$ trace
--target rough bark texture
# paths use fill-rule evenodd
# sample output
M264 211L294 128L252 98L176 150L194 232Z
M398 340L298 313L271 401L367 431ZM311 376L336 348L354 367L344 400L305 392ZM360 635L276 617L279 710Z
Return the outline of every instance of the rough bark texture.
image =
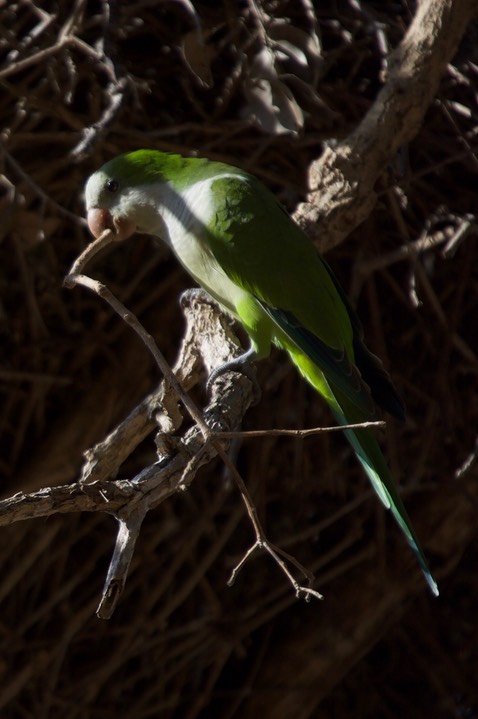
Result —
M445 69L455 52L467 26L476 14L478 6L475 0L424 0L418 4L417 11L402 41L388 58L385 82L372 106L354 131L336 145L327 147L321 157L310 165L308 202L299 207L295 216L300 225L315 239L323 251L341 242L368 217L377 200L376 185L387 166L394 162L400 147L411 141L420 129L425 115L436 93Z

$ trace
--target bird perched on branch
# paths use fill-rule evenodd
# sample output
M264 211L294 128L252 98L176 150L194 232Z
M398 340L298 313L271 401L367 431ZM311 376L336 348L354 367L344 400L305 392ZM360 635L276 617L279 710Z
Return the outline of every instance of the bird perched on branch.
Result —
M335 277L312 243L273 196L256 178L232 166L199 158L189 158L153 150L139 150L116 157L89 177L85 192L89 228L96 238L106 229L113 230L119 242L140 231L160 238L169 245L189 274L231 314L241 322L250 337L250 348L240 356L215 370L214 377L228 369L238 370L252 359L268 356L272 343L285 349L301 373L328 403L339 424L344 425L380 419L380 408L404 420L403 404L380 360L366 348L359 320ZM381 501L389 508L415 554L433 593L438 595L438 589L372 429L344 429L347 437Z

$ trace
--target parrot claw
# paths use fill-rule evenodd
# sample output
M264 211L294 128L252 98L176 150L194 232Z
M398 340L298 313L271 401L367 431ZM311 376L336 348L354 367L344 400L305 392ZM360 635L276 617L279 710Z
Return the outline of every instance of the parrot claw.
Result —
M218 366L211 371L206 383L207 392L211 392L212 386L217 379L222 375L228 372L238 372L246 376L251 382L253 386L253 404L257 404L260 400L261 394L260 386L257 380L256 369L251 363L256 357L256 351L252 347L241 355Z
M179 301L181 306L188 306L191 302L191 301L196 299L200 301L209 303L213 302L217 307L217 302L215 302L211 296L207 291L202 288L198 287L192 287L194 288L189 288L183 291L180 295Z

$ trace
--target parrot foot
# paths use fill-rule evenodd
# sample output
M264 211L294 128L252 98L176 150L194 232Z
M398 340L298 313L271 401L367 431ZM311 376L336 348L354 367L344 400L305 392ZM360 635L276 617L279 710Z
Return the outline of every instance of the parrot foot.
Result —
M261 390L257 379L255 367L250 364L258 355L252 346L250 349L239 356L220 365L213 369L208 378L206 384L207 391L210 392L213 384L218 377L230 371L234 372L238 372L246 376L251 382L253 386L253 404L257 404L261 396Z
M179 301L182 306L190 304L191 300L196 299L201 301L210 303L214 302L215 306L217 303L211 296L207 291L202 288L198 287L193 287L185 290L181 293Z

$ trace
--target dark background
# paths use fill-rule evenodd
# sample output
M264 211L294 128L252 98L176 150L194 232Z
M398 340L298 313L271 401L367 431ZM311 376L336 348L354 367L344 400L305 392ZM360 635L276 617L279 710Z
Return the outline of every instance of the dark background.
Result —
M201 472L187 493L166 502L146 519L123 598L109 623L94 616L115 538L115 521L108 516L61 515L0 528L0 716L5 717L130 717L200 718L477 717L478 677L476 483L478 258L473 224L477 187L477 31L470 27L415 140L403 150L379 181L379 201L367 221L327 257L360 313L370 347L383 358L406 401L409 421L402 427L390 420L384 438L386 452L441 589L441 597L433 600L399 531L380 506L342 436L254 439L234 446L236 463L251 491L269 537L315 572L324 602L302 603L270 560L260 555L247 565L231 589L226 584L230 571L253 539L237 493L218 461ZM98 441L159 381L157 370L133 333L96 297L81 289L63 290L62 277L89 240L83 217L83 187L88 174L119 152L144 147L199 154L240 166L257 175L291 211L306 197L307 168L326 140L343 137L357 125L381 87L388 51L400 42L415 9L408 3L265 2L198 2L189 3L13 2L0 6L0 100L2 152L0 156L0 469L3 496L76 480L84 450ZM102 258L93 270L140 318L173 363L183 331L178 294L192 283L166 251L139 235ZM247 414L243 429L316 427L332 422L324 405L278 352L258 367L263 400ZM144 443L121 471L127 478L155 459L153 439ZM468 221L472 230L449 246Z

